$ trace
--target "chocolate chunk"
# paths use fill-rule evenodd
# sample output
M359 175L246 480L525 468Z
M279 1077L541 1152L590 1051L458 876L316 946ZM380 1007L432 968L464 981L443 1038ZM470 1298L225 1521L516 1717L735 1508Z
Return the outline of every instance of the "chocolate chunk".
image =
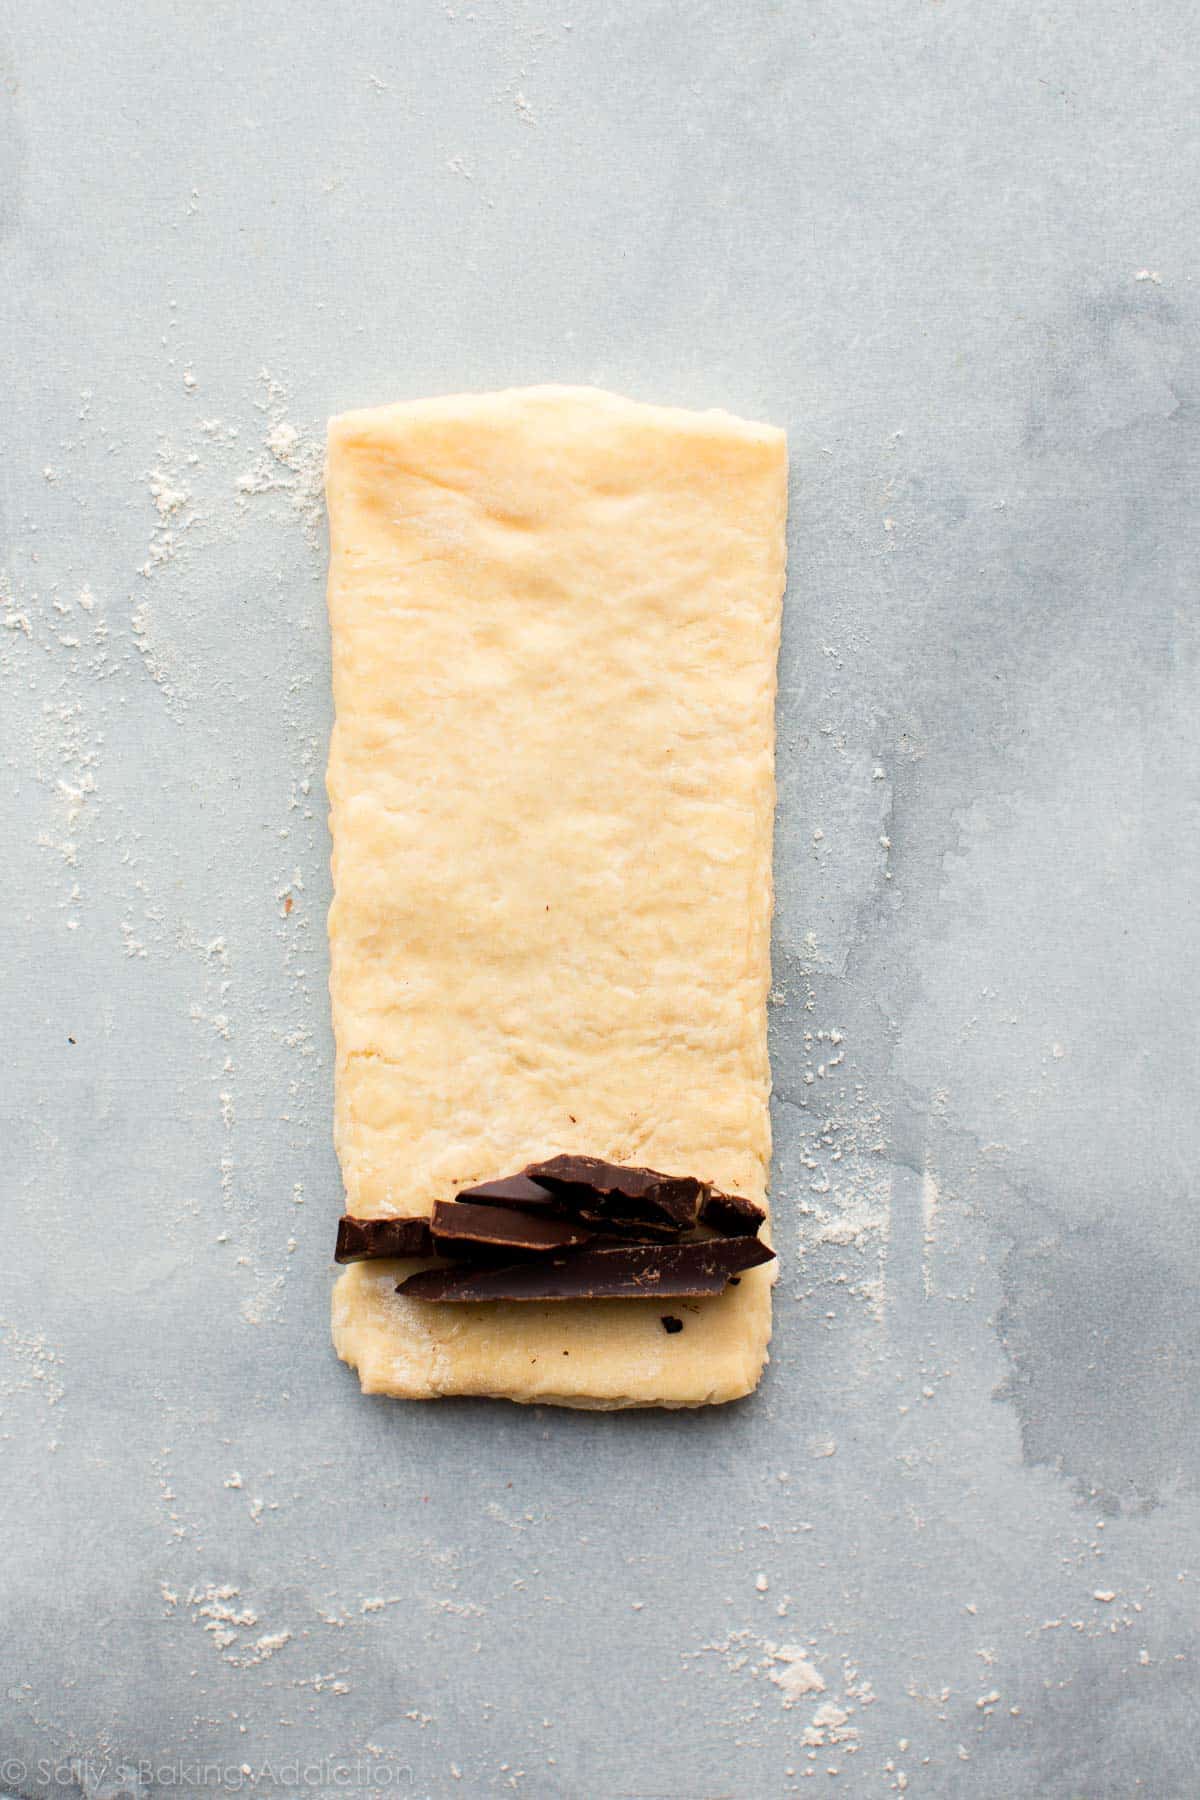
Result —
M707 1196L707 1186L691 1176L669 1176L647 1168L621 1166L594 1157L562 1155L528 1167L523 1173L537 1184L550 1190L574 1215L600 1215L629 1220L645 1220L683 1230L695 1227L701 1200Z
M765 1219L765 1209L746 1199L714 1190L701 1206L700 1219L703 1224L728 1236L755 1236Z
M345 1215L339 1221L335 1261L341 1264L381 1258L421 1258L433 1255L433 1244L428 1220L424 1218L388 1218L367 1220Z
M541 1187L522 1173L509 1177L485 1182L457 1193L458 1201L470 1202L480 1205L514 1207L527 1212L549 1213L558 1216L564 1211L545 1186Z
M671 1335L681 1332L684 1327L684 1321L675 1316L671 1315L663 1315L660 1320L664 1330Z
M771 1260L775 1254L757 1238L741 1237L663 1244L635 1244L598 1248L591 1246L547 1255L534 1261L497 1267L428 1270L410 1277L397 1286L397 1292L411 1298L443 1302L530 1301L656 1297L698 1298L719 1294L736 1272Z
M454 1202L440 1201L436 1203L432 1220L433 1244L439 1254L458 1255L496 1252L541 1253L588 1243L591 1233L579 1223L568 1220L534 1215L496 1204L477 1204L460 1199Z
M671 1242L681 1237L681 1226L658 1219L631 1219L616 1217L595 1208L582 1208L573 1216L578 1224L588 1227L597 1240L603 1238L613 1242Z

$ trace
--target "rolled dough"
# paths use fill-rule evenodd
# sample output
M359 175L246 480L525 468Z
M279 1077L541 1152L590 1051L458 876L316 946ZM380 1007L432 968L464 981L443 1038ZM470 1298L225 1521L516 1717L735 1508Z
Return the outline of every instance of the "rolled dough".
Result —
M401 404L348 413L329 423L330 606L336 715L328 769L335 895L329 917L336 1066L335 1134L350 1212L364 1218L429 1212L436 1198L564 1150L700 1177L762 1202L770 1151L767 1048L775 670L785 563L786 449L781 431L728 416L641 405L597 390L547 387ZM419 1264L361 1263L341 1274L333 1295L334 1345L368 1391L418 1399L465 1393L582 1407L695 1406L748 1394L767 1359L772 1268L752 1270L717 1300L438 1306L396 1296L395 1282ZM685 1320L679 1333L663 1329L664 1311Z

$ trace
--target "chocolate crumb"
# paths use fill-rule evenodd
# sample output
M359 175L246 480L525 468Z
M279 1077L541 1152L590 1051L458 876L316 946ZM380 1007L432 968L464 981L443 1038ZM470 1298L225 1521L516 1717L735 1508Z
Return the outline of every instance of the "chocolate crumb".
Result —
M684 1327L684 1321L674 1315L663 1315L660 1320L664 1330L669 1334L675 1334L681 1332Z

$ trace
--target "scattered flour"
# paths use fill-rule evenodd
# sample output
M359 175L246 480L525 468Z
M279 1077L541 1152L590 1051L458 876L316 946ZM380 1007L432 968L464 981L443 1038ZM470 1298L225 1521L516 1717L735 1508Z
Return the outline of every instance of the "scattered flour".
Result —
M302 527L311 546L319 545L323 508L324 440L307 434L287 417L287 391L265 368L259 374L260 397L255 404L267 419L261 447L250 463L238 474L234 483L239 505L243 506L253 497L278 494L285 499L290 513Z
M0 1342L8 1356L13 1375L0 1378L0 1399L5 1399L19 1391L38 1395L48 1407L54 1407L64 1399L65 1389L61 1376L63 1359L61 1353L50 1345L42 1334L25 1332L6 1322L0 1321Z
M241 1669L249 1669L266 1661L291 1641L292 1633L287 1629L252 1635L261 1621L253 1607L239 1603L240 1591L235 1585L210 1583L192 1586L181 1600L177 1592L162 1582L160 1592L170 1615L182 1608L188 1609L193 1623L203 1631L226 1663Z
M791 1707L810 1694L819 1694L825 1692L826 1682L807 1658L807 1653L797 1645L786 1644L777 1647L768 1645L767 1650L774 1666L768 1669L768 1678L783 1692L783 1706Z

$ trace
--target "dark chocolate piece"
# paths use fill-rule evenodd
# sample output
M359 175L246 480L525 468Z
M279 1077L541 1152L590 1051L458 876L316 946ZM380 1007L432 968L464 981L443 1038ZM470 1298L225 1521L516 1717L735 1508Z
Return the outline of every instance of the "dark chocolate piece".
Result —
M431 1223L434 1247L439 1254L459 1256L493 1252L542 1254L587 1243L592 1234L578 1222L526 1213L496 1204L476 1204L461 1199L453 1202L437 1201Z
M541 1257L533 1261L498 1267L434 1269L414 1275L398 1285L397 1292L411 1298L442 1302L536 1301L654 1297L699 1298L719 1294L737 1272L771 1260L775 1253L757 1238L741 1237L663 1244L637 1244L600 1248L591 1246Z
M708 1195L708 1186L691 1176L669 1176L647 1168L621 1166L594 1157L563 1155L530 1166L523 1172L535 1183L550 1190L572 1213L608 1216L627 1220L642 1219L684 1231L696 1225L700 1202Z
M755 1236L765 1219L764 1208L744 1198L714 1190L701 1206L700 1219L703 1224L728 1236Z
M388 1258L423 1258L433 1254L433 1244L428 1220L424 1218L388 1218L367 1220L344 1215L339 1222L334 1261L343 1264L364 1260Z
M679 1236L682 1226L663 1218L615 1217L603 1209L605 1202L591 1189L582 1187L555 1193L521 1174L460 1191L457 1200L481 1206L508 1207L537 1217L577 1221L588 1225L596 1233L603 1233L625 1240L668 1239Z
M665 1331L670 1335L676 1334L682 1331L684 1327L684 1321L673 1315L663 1315L660 1320Z
M588 1228L596 1239L604 1238L616 1243L629 1242L676 1242L681 1236L682 1227L659 1219L620 1218L594 1208L581 1208L573 1217L576 1222Z
M532 1181L524 1173L485 1182L457 1193L458 1201L491 1206L515 1207L523 1211L561 1216L564 1210L548 1190Z

